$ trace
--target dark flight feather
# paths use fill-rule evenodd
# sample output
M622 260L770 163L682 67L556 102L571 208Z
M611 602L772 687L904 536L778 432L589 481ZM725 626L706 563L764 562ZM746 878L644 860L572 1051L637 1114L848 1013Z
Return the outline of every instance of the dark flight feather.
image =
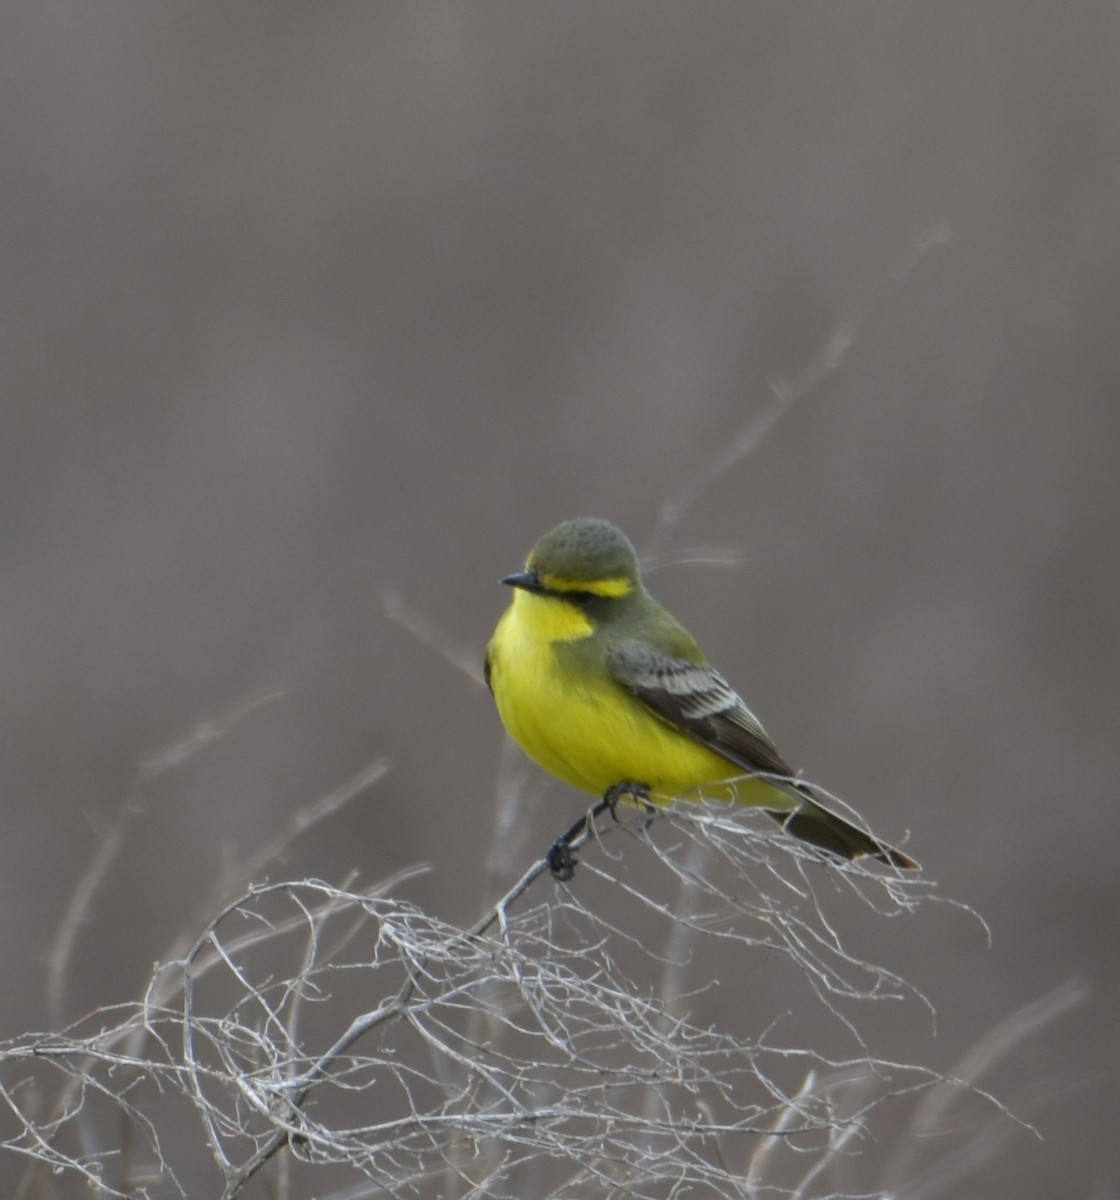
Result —
M902 852L885 845L821 805L806 786L796 781L793 770L782 758L761 725L728 682L712 666L659 653L637 639L611 644L606 653L606 666L612 677L670 724L692 736L748 773L761 776L798 805L793 811L766 810L793 835L850 860L867 855L904 869L916 867L916 863Z

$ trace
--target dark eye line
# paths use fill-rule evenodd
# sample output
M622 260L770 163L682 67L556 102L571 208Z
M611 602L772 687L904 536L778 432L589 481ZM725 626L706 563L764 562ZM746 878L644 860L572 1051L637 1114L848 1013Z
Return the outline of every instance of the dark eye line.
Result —
M565 600L577 606L584 606L595 600L603 598L591 591L566 589L558 590L549 593L557 598Z

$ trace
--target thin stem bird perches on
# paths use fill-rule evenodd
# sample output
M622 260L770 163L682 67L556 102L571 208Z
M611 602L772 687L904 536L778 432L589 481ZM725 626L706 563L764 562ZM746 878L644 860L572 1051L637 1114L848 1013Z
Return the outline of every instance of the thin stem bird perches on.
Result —
M27 1111L28 1085L9 1085L1 1098L22 1121L8 1148L97 1182L106 1195L137 1196L155 1179L182 1194L241 1195L263 1169L284 1155L287 1175L323 1196L357 1177L393 1196L664 1197L688 1187L709 1196L744 1196L776 1153L759 1157L760 1138L797 1144L800 1175L808 1153L828 1154L860 1137L888 1096L937 1085L936 1073L876 1057L867 1005L912 995L898 976L846 949L844 916L906 915L927 893L927 886L886 870L827 863L776 829L758 829L744 811L696 802L650 816L636 807L573 838L583 863L571 884L553 882L545 857L530 863L500 899L467 926L443 919L400 897L305 880L252 887L210 920L185 955L157 971L144 1005L98 1014L74 1030L5 1046L1 1071L60 1071L80 1084L46 1130ZM133 1132L126 1149L106 1132L111 1109ZM782 992L767 999L764 976L782 977ZM186 1147L193 1126L210 1165ZM750 996L726 1009L721 994ZM821 1012L834 1016L822 1038Z

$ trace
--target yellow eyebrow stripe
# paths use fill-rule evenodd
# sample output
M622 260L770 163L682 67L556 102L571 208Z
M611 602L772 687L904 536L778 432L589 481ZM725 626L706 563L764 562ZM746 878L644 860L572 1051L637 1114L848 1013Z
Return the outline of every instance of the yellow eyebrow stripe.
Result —
M581 592L609 598L620 598L630 593L633 589L632 581L623 576L605 579L583 580L560 577L544 573L540 578L544 587L550 592Z

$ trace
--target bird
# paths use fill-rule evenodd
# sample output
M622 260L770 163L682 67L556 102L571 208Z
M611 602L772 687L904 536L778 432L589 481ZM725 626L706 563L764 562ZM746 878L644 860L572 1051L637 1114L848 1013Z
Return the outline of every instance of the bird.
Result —
M500 580L515 591L485 651L485 677L504 727L529 758L563 782L602 798L594 813L614 808L620 800L656 806L693 797L758 807L780 822L787 833L845 861L869 857L902 870L918 869L915 860L832 811L785 761L757 718L726 679L708 661L694 637L645 589L635 546L616 526L598 517L564 521L536 541L522 569ZM586 824L582 819L549 849L548 866L558 879L571 879L575 861L569 845Z

